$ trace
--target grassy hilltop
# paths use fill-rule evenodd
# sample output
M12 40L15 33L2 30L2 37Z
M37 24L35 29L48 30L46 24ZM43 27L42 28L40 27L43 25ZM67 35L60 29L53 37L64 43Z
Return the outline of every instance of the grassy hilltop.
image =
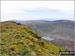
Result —
M21 25L15 24L17 23L6 22L2 22L3 23L0 23L1 30L0 31L1 33L0 38L1 40L0 44L1 50L0 48L1 55L6 56L7 55L11 55L9 56L14 55L24 55L25 56L26 55L35 56L39 55L44 56L44 55L49 56L56 56L54 55L58 56L59 55L59 51L63 51L66 49L61 47L60 47L53 45L55 44L49 43L43 39L34 31L27 26Z

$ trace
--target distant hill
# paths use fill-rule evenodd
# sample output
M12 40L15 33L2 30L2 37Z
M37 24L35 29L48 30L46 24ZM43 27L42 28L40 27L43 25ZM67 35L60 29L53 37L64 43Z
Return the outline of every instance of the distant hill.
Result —
M41 38L42 37L37 34L39 33L37 33L27 26L25 25L20 25L20 23L17 23L12 21L10 22L2 22L0 23L1 31L0 29L1 34L0 39L1 39L0 46L1 47L0 50L1 54L0 55L5 56L10 55L8 56L13 56L17 55L26 56L24 55L29 56L39 56L37 55L41 56L45 56L43 55L48 56L59 56L59 51L65 51L66 49L62 47L55 46L54 44L48 42ZM40 29L41 31L41 28Z
M55 38L65 39L66 40L73 41L74 37L74 21L68 20L59 20L53 21L39 20L34 20L32 21L16 21L14 22L20 23L24 25L27 25L38 33L42 36L51 36Z

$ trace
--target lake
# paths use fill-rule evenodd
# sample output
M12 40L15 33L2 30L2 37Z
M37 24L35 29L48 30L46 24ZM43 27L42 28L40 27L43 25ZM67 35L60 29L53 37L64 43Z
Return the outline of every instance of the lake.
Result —
M50 41L55 39L51 37L44 37L46 36L42 37L44 40L49 40Z

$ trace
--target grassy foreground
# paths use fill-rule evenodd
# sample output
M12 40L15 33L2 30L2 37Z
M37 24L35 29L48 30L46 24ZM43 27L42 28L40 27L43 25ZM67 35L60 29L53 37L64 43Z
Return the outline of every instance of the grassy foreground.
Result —
M7 55L11 56L14 55L18 56L16 55L21 55L26 56L24 55L31 56L39 56L37 55L44 56L56 56L54 55L58 56L59 55L59 51L64 51L67 49L60 47L53 45L55 44L49 43L43 39L34 31L27 26L21 25L15 24L17 23L6 22L2 22L1 24L0 22L1 31L0 29L1 34L0 37L1 41L0 44L1 50L0 48L1 55L6 56Z

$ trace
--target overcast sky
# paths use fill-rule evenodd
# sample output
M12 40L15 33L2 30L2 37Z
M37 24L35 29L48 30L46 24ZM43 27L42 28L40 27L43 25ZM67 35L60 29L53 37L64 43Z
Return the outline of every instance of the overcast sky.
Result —
M16 20L65 20L63 19L70 20L74 20L74 1L1 1L1 21Z

